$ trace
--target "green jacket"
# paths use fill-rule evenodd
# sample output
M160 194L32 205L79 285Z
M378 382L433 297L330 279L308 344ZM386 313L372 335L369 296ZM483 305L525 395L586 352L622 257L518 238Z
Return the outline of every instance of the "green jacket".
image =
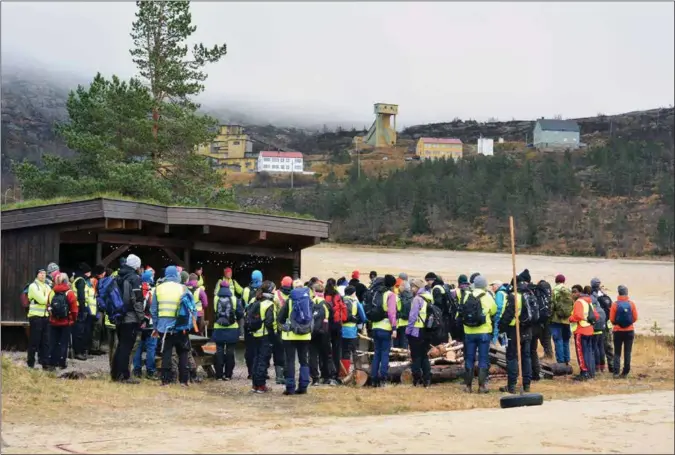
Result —
M569 318L572 312L574 304L574 300L571 296L571 292L564 284L560 283L555 286L552 290L551 301L551 316L550 321L551 323L570 324ZM566 288L566 294L569 294L571 300L568 299L567 304L562 297L562 290Z

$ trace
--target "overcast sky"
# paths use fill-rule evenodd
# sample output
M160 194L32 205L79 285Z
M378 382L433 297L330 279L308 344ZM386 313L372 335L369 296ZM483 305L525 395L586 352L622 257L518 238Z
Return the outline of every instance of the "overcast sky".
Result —
M448 121L456 117L483 120L493 117L503 120L557 115L574 117L625 112L674 104L674 3L450 3L357 3L192 3L193 23L199 27L193 37L209 45L226 42L229 53L220 62L207 68L209 77L202 103L232 108L246 107L321 121L373 122L372 106L376 101L399 104L398 125ZM135 72L128 50L132 46L129 34L136 7L133 3L2 2L2 58L29 58L48 68L90 77L97 71L129 77Z

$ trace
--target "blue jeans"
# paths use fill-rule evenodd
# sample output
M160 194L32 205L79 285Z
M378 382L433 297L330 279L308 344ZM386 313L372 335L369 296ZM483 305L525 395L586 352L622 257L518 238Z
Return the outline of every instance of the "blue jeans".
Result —
M465 369L473 370L475 363L476 355L476 351L478 351L479 368L484 369L489 369L489 350L492 334L488 333L482 334L465 334L464 345Z
M157 339L152 337L150 331L143 330L138 348L134 354L133 363L134 370L139 373L142 369L142 354L145 348L146 352L146 372L149 374L154 374L156 370L155 364L155 360L157 344Z
M371 369L371 378L376 381L386 380L388 375L389 362L389 358L392 341L392 332L382 329L374 329L372 334L374 343L374 354Z
M550 323L550 330L555 346L556 363L570 363L570 349L569 347L571 335L570 326L569 324L555 323Z

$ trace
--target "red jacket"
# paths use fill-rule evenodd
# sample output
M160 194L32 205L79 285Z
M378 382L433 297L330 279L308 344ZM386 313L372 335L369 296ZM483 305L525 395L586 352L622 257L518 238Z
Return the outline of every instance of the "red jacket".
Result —
M581 295L574 303L572 314L569 319L570 322L576 325L576 329L571 330L576 334L587 336L592 336L594 333L593 325L588 323L588 314L592 308L596 321L599 316L598 312L593 308L591 296ZM581 325L582 320L585 325L585 327Z
M48 307L51 303L52 299L56 292L65 292L67 301L69 302L70 311L67 319L57 319L52 317L50 312L50 317L49 321L51 325L63 327L64 326L72 326L75 322L77 318L79 308L77 298L75 294L67 283L61 283L54 286L54 287L48 298Z

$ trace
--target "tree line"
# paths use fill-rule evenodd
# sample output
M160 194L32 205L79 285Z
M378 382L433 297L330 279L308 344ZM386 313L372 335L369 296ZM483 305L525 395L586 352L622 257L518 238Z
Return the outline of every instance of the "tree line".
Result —
M469 248L503 250L508 246L508 216L513 214L517 223L517 241L520 247L536 250L584 255L619 255L672 254L674 232L673 143L639 142L617 139L585 151L540 154L529 159L520 154L502 154L491 157L471 156L457 160L423 161L386 175L367 176L362 172L359 180L356 163L352 164L345 182L330 178L310 191L286 191L282 199L285 210L307 212L321 219L333 220L332 233L336 241L361 243L435 246L460 249Z

